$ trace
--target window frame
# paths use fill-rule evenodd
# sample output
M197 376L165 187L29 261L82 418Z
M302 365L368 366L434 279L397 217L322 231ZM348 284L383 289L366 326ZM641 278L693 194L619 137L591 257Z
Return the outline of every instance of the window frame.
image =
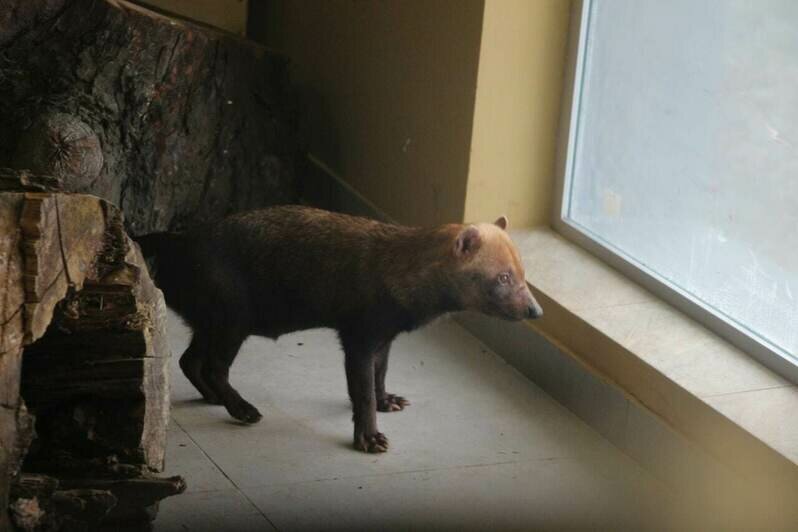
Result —
M590 231L567 219L568 213L581 100L585 45L589 37L591 4L596 0L572 0L572 6L557 148L555 175L556 180L552 226L557 232L586 250L694 320L700 323L761 363L793 383L798 384L798 363L794 362L789 354L763 338L747 334L732 318L716 312L708 305L692 297L684 290L667 282L664 278L618 250L607 246L591 235Z

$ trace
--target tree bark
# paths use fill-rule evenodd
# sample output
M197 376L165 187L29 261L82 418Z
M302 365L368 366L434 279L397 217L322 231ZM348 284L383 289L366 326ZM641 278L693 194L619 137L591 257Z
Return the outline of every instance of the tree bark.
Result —
M158 496L129 497L144 484L160 496L183 490L182 481L152 478L162 467L168 408L164 304L127 232L135 234L181 229L217 219L232 211L288 202L295 198L294 173L298 158L294 104L288 89L287 60L264 47L209 28L159 15L121 0L0 0L0 531L9 528L7 505L11 478L42 488L36 497L15 496L14 516L43 529L68 522L72 525L114 519L130 524L152 517ZM111 479L127 481L111 487Z
M223 32L157 14L121 0L0 0L0 166L25 169L61 180L66 191L95 194L123 208L130 233L139 234L168 229L179 229L223 216L229 212L291 201L295 198L294 169L298 154L293 106L287 83L287 60L264 47Z
M169 413L167 370L169 353L165 332L166 311L162 295L150 279L140 251L124 232L120 211L98 197L50 191L52 183L20 172L13 192L13 171L0 172L6 191L0 193L0 287L5 288L0 303L0 506L7 509L11 489L11 515L15 524L23 529L54 530L61 526L108 525L119 522L148 524L156 500L184 490L182 478L158 479L151 474L162 470ZM0 511L0 525L9 528L6 510Z

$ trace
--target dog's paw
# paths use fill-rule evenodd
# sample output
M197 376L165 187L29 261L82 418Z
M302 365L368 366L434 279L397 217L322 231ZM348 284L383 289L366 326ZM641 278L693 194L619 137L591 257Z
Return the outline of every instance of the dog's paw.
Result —
M371 435L360 435L355 438L354 445L355 449L369 453L378 453L387 452L389 445L388 440L386 436L379 432L377 432Z
M217 405L223 404L222 403L217 394L208 388L200 390L200 392L205 402L210 404Z
M410 402L403 397L392 394L386 394L386 396L377 400L377 410L383 412L391 412L403 410L405 407L410 405Z
M231 416L240 421L249 424L256 423L262 419L262 416L256 408L245 400L241 399L241 400L228 403L225 406Z

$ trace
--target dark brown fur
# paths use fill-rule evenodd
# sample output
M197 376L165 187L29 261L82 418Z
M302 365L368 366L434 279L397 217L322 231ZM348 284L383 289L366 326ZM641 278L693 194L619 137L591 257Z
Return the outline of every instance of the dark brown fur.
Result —
M390 344L399 333L413 330L443 313L469 308L509 319L536 317L542 313L525 284L523 269L517 251L504 230L505 218L495 224L465 225L453 224L432 228L410 228L305 207L284 206L233 215L213 226L182 235L164 233L139 238L146 257L155 256L154 275L170 306L183 316L194 331L191 343L179 362L185 374L208 401L223 404L233 417L248 423L259 421L260 413L234 390L227 379L230 367L244 339L252 334L273 338L297 330L329 326L337 331L344 351L349 394L353 405L356 448L370 452L386 451L388 440L378 431L375 412L400 410L409 404L404 398L385 392L385 380Z

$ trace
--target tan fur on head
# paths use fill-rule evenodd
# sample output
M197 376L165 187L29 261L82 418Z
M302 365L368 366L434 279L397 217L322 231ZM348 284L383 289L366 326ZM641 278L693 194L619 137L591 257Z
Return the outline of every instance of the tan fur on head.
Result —
M519 252L506 231L495 224L482 223L476 225L482 243L480 252L475 255L472 265L482 271L498 275L501 271L509 270L519 279L523 279L525 274Z
M457 236L455 243L455 255L459 263L459 275L458 292L465 308L512 319L520 319L524 317L533 317L540 312L539 306L532 296L526 283L524 269L519 252L506 231L508 224L507 218L502 216L493 223L483 223L464 226Z

